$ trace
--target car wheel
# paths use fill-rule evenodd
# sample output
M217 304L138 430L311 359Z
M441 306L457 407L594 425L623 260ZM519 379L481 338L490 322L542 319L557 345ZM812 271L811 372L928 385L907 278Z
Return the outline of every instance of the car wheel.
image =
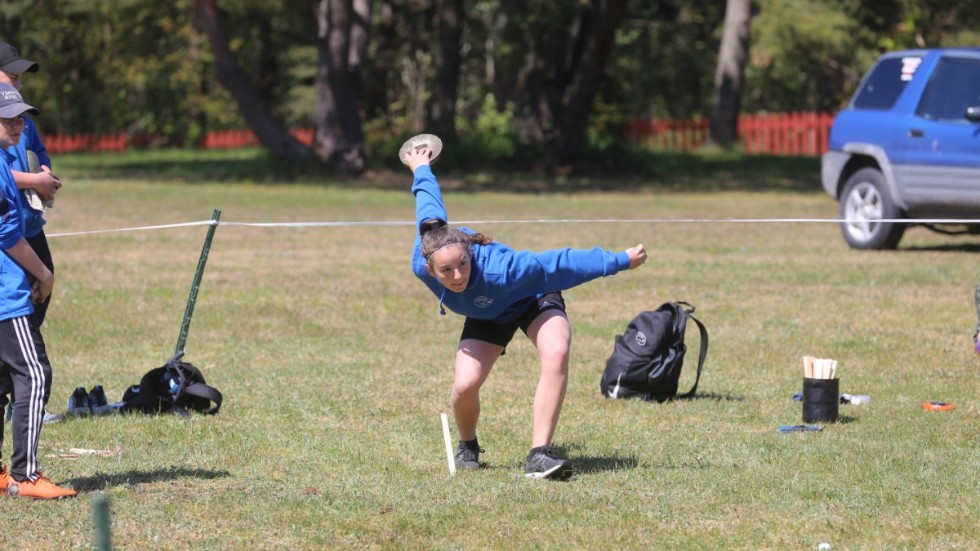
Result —
M857 171L847 179L840 200L841 231L846 241L853 249L895 249L903 235L906 227L904 223L881 222L881 220L896 219L901 216L888 192L884 177L879 170L872 168L864 168Z

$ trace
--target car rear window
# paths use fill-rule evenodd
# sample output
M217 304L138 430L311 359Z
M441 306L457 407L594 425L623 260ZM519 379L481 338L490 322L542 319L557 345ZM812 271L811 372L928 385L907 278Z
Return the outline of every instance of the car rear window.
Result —
M980 60L973 59L943 58L930 80L916 113L925 118L941 121L966 121L966 108L980 105Z
M922 60L921 56L888 57L877 63L865 80L861 88L856 95L853 102L853 107L861 109L877 109L884 110L892 107L920 65Z

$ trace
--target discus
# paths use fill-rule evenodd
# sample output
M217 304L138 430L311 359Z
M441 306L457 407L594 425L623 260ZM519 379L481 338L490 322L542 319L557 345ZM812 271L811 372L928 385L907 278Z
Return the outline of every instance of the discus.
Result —
M31 207L44 212L46 206L49 208L54 206L54 196L43 200L34 190L25 190ZM41 172L39 160L36 154L33 150L27 150L26 154L29 172L32 173L37 173Z
M27 150L27 158L29 170L30 173L37 173L41 171L39 162L38 158L36 154L33 150Z
M951 411L954 409L954 405L950 403L935 401L930 401L922 403L922 408L927 411Z
M442 150L442 141L438 136L431 134L420 134L409 139L403 144L399 150L399 159L402 163L407 165L405 157L411 150L426 147L431 150L431 155L429 159L430 164L435 162Z

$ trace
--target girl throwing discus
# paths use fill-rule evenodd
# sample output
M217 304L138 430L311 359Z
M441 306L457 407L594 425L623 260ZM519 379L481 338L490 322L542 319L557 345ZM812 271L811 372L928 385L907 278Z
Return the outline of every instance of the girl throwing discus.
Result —
M560 479L573 474L571 462L555 455L551 446L567 388L571 331L561 292L594 279L639 267L647 260L647 252L642 244L617 253L600 249L561 249L537 252L515 250L471 229L449 225L439 185L429 165L432 152L427 146L405 152L403 160L414 175L412 189L416 203L416 223L419 231L412 254L412 271L438 297L441 313L447 308L465 318L455 358L455 372L451 399L459 440L455 461L459 470L480 468L477 429L480 412L480 389L519 327L539 352L540 375L533 403L531 448L525 463L526 477Z

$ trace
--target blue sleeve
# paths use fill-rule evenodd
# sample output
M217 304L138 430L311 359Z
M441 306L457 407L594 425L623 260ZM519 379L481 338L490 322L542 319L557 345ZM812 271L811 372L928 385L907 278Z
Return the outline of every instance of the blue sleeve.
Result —
M53 168L45 147L36 126L30 117L25 116L25 126L23 140L26 150L32 150L36 155L40 165Z
M429 166L423 165L415 169L412 191L416 199L416 230L425 220L437 219L448 222L447 212L444 206L440 188L436 179Z
M629 268L630 262L628 254L624 251L616 253L596 247L592 249L573 249L569 248L537 252L524 251L513 253L507 264L505 277L510 282L512 291L516 294L538 294L569 289L600 277L611 276ZM484 268L488 275L493 268Z
M6 250L17 244L24 237L21 228L19 210L16 196L10 195L17 193L16 186L9 168L5 163L0 163L0 188L2 192L0 196L0 249Z

